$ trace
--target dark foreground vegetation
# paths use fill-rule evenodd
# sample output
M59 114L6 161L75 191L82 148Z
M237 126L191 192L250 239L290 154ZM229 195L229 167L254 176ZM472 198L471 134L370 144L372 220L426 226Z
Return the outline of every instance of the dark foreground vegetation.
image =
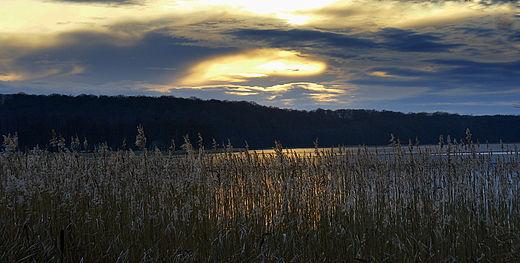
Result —
M158 97L136 96L138 97L81 95L77 96L12 94L0 96L0 134L18 133L20 139L19 144L21 149L38 146L43 149L48 148L53 129L56 136L65 138L69 142L71 138L88 139L94 143L105 142L113 149L122 148L125 140L131 141L136 135L135 127L139 124L143 125L148 137L147 147L153 150L156 146L162 150L167 150L173 139L178 145L186 134L193 139L198 138L199 132L206 139L207 147L211 146L212 138L220 145L226 145L229 141L237 147L244 147L246 141L251 148L258 149L272 147L274 140L282 141L286 147L312 147L317 137L321 146L342 145L387 145L391 133L406 144L410 138L415 144L416 138L423 144L436 144L440 135L451 135L451 138L464 138L467 127L473 132L474 141L495 143L501 140L505 142L520 142L520 116L464 116L440 112L434 113L404 113L385 111L363 110L326 110L302 111L262 106L251 102L186 99L166 96ZM133 143L128 143L126 147L134 147Z
M393 141L392 146L373 150L363 147L354 150L343 148L298 153L285 149L278 143L270 155L251 150L233 154L230 146L220 148L220 153L209 154L201 147L195 149L188 140L183 142L184 155L175 155L171 152L146 151L136 154L131 150L110 151L103 143L93 153L83 154L59 142L57 152L39 151L19 152L16 135L5 136L0 165L0 262L520 262L520 155L517 148L504 145L501 153L478 152L469 132L463 144L444 139L440 145L428 148L411 145L403 146ZM135 143L141 146L146 136L140 132Z

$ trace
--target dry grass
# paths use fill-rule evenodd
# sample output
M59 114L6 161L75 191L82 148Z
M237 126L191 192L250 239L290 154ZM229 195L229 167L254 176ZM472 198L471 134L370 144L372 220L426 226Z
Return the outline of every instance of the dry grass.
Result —
M511 262L520 260L520 236L519 203L520 192L519 155L515 148L507 155L485 154L474 151L474 145L444 145L440 147L395 146L372 151L365 147L322 150L303 154L284 149L278 144L273 154L250 151L232 153L229 146L221 150L221 154L210 154L185 142L186 155L146 151L138 155L131 151L111 151L103 144L94 154L86 155L64 148L54 153L37 151L33 153L7 152L0 155L0 262L419 262Z

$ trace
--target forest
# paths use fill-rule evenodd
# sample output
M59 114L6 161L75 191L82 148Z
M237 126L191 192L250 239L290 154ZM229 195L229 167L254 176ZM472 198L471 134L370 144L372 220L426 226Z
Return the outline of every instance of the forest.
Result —
M137 133L137 126L142 125L146 134L148 148L168 149L173 144L178 148L186 138L196 141L204 140L198 144L214 148L215 143L221 146L230 144L238 148L247 146L253 149L272 148L277 140L286 148L313 147L317 140L321 148L342 145L388 145L392 135L403 144L438 144L440 137L463 141L469 128L474 143L520 142L520 115L471 116L439 112L408 113L362 109L346 109L334 110L318 109L309 111L262 106L254 102L240 101L203 100L198 98L180 98L172 96L151 97L147 96L64 95L60 94L41 95L17 94L0 94L0 134L18 134L20 150L36 148L52 150L50 140L54 137L63 138L68 142L75 138L82 141L87 139L92 150L99 143L105 143L112 149L130 148L137 149L134 143Z

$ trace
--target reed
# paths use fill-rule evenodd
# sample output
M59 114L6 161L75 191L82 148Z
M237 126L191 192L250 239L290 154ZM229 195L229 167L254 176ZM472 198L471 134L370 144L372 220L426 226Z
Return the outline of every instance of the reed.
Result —
M518 149L511 148L508 155L497 155L492 152L478 152L471 142L456 144L450 141L438 146L401 145L397 142L391 146L372 150L366 147L321 149L303 153L285 149L277 142L273 152L246 150L236 153L229 144L215 154L200 148L196 150L186 137L182 147L187 154L164 153L157 150L137 153L130 150L113 151L103 144L90 154L78 153L79 139L70 150L61 143L57 152L40 151L14 152L14 136L8 135L10 151L0 155L0 262L330 262L407 262L411 261L512 262L520 259L519 186L520 182Z

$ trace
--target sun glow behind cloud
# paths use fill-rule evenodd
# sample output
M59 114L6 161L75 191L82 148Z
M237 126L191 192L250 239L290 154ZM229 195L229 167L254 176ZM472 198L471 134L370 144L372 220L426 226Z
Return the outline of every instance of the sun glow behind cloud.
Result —
M182 79L180 83L184 85L192 85L205 84L215 82L245 82L252 78L257 78L275 76L285 76L289 77L306 76L314 75L322 73L326 68L326 63L309 59L302 56L297 52L272 49L257 49L255 50L250 50L240 54L226 56L214 58L200 63L191 68L191 74Z
M244 0L193 0L181 1L157 0L137 1L138 5L119 6L98 4L80 3L69 3L58 1L17 0L1 0L0 5L0 33L7 34L39 34L60 32L84 28L100 28L115 23L132 20L141 21L151 20L168 16L183 16L196 17L201 13L207 12L243 16L256 16L260 17L282 19L294 25L308 24L323 25L330 27L360 27L376 29L382 27L411 27L424 26L476 16L510 12L514 6L510 4L484 5L480 2L462 1L428 2L396 1L352 1L348 0L338 1L333 0L315 1L284 1L271 4L260 1Z
M214 6L229 6L239 8L258 14L271 14L281 12L287 12L292 11L312 9L322 7L338 1L336 0L306 1L277 1L276 3L272 3L263 1L251 0L200 0L199 3L205 6L209 5Z
M0 81L12 81L21 80L24 78L20 75L16 74L12 74L8 75L0 75Z
M280 18L291 22L302 23L309 19L303 16L291 14L291 12L321 7L334 2L333 0L300 2L296 4L291 1L268 4L260 1L232 1L214 0L184 1L154 0L138 2L139 5L120 6L83 3L69 3L58 1L18 0L1 0L0 5L0 33L19 34L40 34L66 31L81 28L99 28L112 23L130 20L149 20L170 15L179 15L194 14L207 11L212 12L220 12L238 15L255 15L265 17Z

